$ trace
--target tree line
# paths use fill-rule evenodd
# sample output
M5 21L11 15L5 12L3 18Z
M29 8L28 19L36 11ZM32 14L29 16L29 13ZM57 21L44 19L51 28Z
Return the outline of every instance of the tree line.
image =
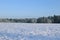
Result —
M14 18L16 19L10 18L11 19L7 18L2 18L4 19L0 18L0 22L6 22L19 23L60 23L60 15L55 15L53 16L44 17L34 18L28 18L20 19Z

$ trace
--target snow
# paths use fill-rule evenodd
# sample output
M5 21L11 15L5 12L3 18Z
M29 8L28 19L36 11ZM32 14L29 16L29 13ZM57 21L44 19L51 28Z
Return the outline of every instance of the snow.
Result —
M40 23L42 24L34 23L0 23L0 40L60 40L60 24L50 24L44 23L46 24Z

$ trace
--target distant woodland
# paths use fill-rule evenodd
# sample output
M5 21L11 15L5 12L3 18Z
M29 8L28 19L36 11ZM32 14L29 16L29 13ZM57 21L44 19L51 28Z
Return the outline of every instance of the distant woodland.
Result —
M0 22L5 22L18 23L60 23L60 15L56 15L52 16L45 17L33 18L23 18L25 19L21 18L23 19L19 18L20 19L14 18L16 19L10 18L0 18Z

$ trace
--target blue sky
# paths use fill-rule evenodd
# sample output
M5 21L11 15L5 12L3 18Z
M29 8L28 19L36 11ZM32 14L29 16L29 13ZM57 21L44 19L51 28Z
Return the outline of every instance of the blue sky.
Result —
M0 19L2 16L2 18L6 17L7 18L28 18L33 17L34 18L44 16L50 16L56 14L56 15L60 15L60 0L0 0Z

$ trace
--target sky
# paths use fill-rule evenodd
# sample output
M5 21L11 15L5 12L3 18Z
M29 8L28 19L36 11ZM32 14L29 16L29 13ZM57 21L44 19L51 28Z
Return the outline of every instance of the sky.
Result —
M60 0L0 0L0 18L35 18L45 16L49 16L56 15L60 15Z

